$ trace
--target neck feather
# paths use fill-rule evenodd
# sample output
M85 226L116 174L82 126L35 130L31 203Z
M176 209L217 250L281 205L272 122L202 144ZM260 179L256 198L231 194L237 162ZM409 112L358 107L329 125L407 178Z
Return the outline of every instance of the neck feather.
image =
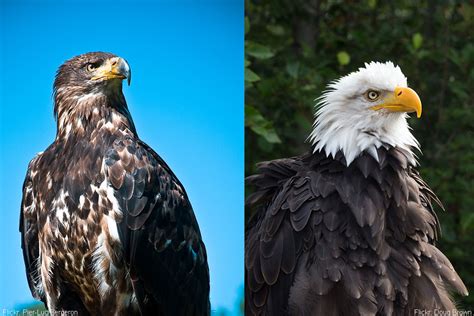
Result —
M66 139L72 135L79 136L90 135L92 131L98 128L105 127L109 129L126 129L136 135L136 131L124 97L122 93L111 95L106 95L99 92L95 93L83 94L79 96L72 94L72 96L65 93L59 89L55 94L55 114L57 122L57 139Z
M406 120L406 114L393 113L382 116L375 112L371 116L357 115L340 115L344 113L337 111L329 111L323 106L317 113L312 133L310 134L309 139L312 143L314 152L325 152L326 156L334 158L338 151L342 152L348 166L356 158L364 152L368 152L372 156L378 161L380 161L376 150L381 147L389 148L396 147L403 149L408 155L408 161L413 165L417 165L416 156L412 150L414 148L419 150L419 143L412 134Z

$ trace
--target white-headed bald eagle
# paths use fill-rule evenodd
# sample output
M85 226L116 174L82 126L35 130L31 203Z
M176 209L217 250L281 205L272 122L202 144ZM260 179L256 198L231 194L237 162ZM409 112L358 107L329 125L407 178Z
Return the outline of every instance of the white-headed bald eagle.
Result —
M416 311L455 310L455 306L449 294L450 289L466 296L468 291L449 261L435 246L439 225L432 203L442 204L416 171L416 159L412 150L419 147L408 126L406 113L415 112L420 117L422 109L418 95L407 86L407 80L400 68L390 63L372 63L332 83L319 99L315 122L310 137L313 149L304 155L260 163L258 173L248 177L248 183L254 187L254 192L248 197L247 204L255 213L246 227L246 315L413 315Z
M54 108L57 121L57 135L53 143L30 162L23 189L20 224L23 252L29 286L34 297L43 301L51 313L76 311L81 315L210 315L209 276L206 251L193 210L183 186L160 156L139 139L122 91L122 80L131 78L130 66L124 59L108 53L97 52L80 55L65 62L58 70L54 84Z

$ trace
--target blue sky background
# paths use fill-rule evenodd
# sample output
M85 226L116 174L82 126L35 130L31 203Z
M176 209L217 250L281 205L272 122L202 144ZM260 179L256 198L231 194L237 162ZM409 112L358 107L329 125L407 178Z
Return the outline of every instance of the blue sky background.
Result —
M167 162L184 184L195 210L208 251L211 279L211 301L213 309L224 308L234 314L238 312L237 302L243 290L243 187L244 162L243 153L243 104L244 100L243 73L243 1L180 1L158 2L122 1L105 2L55 1L0 1L0 223L0 309L11 308L32 301L25 275L18 229L21 189L28 162L36 153L43 150L55 139L55 124L52 111L52 84L57 67L65 60L77 54L99 50L112 52L128 60L133 72L132 85L123 88L140 137L158 152Z

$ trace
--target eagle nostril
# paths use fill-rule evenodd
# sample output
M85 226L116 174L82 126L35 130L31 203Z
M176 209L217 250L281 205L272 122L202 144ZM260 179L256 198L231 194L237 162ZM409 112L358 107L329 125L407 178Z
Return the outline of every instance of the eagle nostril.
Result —
M113 59L112 62L112 66L116 66L118 62L118 60L117 59Z
M402 91L401 91L396 95L398 96L402 95Z

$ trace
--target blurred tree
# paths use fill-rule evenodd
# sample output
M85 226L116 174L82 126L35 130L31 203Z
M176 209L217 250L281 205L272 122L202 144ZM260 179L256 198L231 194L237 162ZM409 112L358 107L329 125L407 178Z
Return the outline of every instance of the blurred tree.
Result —
M247 0L246 5L245 73L246 157L246 175L254 173L256 162L300 154L310 148L305 141L311 130L315 101L330 81L355 70L366 62L391 60L400 65L411 86L419 93L423 103L423 115L420 120L409 119L423 150L419 157L422 175L444 203L447 212L439 212L443 232L439 247L451 260L470 291L474 291L474 150L474 3L470 1L441 0L355 1L283 0ZM466 298L459 298L459 309L474 309L474 294Z

